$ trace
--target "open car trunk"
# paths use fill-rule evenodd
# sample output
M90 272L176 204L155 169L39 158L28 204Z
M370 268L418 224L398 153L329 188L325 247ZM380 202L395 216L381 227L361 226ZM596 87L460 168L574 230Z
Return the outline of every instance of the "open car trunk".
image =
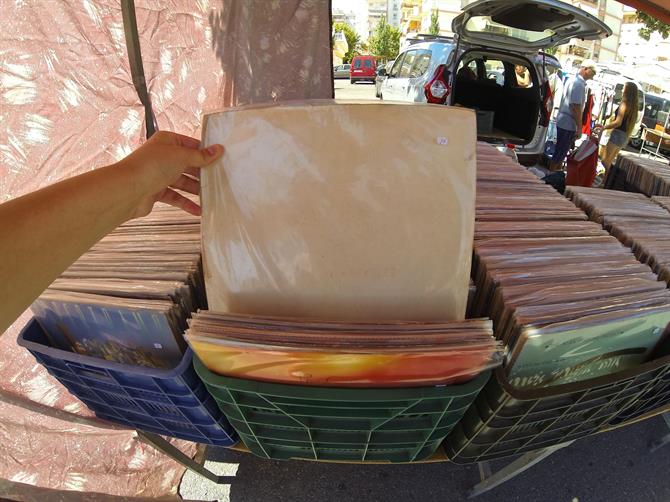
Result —
M508 142L522 145L530 143L534 137L540 114L541 103L540 84L535 66L529 60L523 60L523 65L529 70L532 83L529 88L518 85L515 73L515 64L522 64L522 60L497 53L484 53L480 51L466 51L454 66L459 69L453 78L451 104L475 109L477 113L478 138L500 142ZM487 69L486 63L493 58L503 66L495 78Z

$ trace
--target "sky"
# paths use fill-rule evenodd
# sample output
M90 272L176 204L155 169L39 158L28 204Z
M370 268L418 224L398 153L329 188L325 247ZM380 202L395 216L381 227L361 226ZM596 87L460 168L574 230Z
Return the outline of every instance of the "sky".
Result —
M340 9L346 12L351 12L349 11L358 12L367 12L367 2L359 0L332 0L332 9Z

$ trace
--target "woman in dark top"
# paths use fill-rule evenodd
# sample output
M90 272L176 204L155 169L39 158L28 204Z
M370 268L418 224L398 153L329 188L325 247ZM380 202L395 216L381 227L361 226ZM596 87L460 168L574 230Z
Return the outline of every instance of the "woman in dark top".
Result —
M627 144L637 120L638 110L638 89L635 83L628 81L624 86L622 100L614 116L608 123L604 125L604 129L613 129L610 136L601 158L607 173L614 159L622 148Z

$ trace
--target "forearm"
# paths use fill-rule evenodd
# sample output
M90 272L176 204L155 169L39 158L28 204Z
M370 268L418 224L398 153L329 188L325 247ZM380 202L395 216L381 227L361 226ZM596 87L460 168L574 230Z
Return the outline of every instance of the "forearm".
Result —
M0 205L0 334L4 331L62 272L106 234L128 219L148 214L156 201L165 202L196 215L200 214L200 208L196 203L180 194L177 190L193 194L199 194L199 169L214 163L223 153L222 145L213 145L204 150L199 149L199 141L182 135L161 131L152 136L143 146L118 163L58 183L38 191Z
M611 120L603 126L603 129L613 129L617 128L621 125L622 121L618 116L613 120Z
M570 105L570 110L572 114L576 126L576 130L580 130L582 125L582 113L581 109L579 105Z
M0 332L4 331L58 275L106 234L135 214L141 199L136 177L129 172L131 165L115 164L58 183L0 205L0 233L2 241L0 245L0 297L3 303L0 316Z

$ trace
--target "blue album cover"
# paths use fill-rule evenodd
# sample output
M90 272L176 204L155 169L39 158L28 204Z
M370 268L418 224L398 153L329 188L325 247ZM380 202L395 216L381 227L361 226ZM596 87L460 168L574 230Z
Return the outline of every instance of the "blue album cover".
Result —
M98 305L96 304L38 298L31 307L35 317L47 334L53 346L57 348L121 363L159 368L172 368L179 364L183 351L178 340L182 336L174 322L170 322L170 308L159 303L156 309Z

